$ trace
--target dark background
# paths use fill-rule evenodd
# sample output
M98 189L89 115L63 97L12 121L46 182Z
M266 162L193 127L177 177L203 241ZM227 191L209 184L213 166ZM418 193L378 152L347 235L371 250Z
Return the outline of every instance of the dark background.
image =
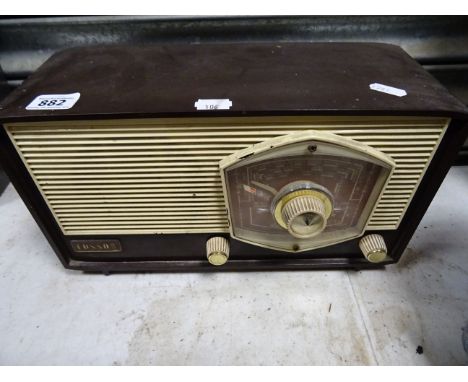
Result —
M72 16L68 17L0 17L0 98L16 87L54 52L70 47L99 44L117 44L122 43L141 44L181 42L192 43L216 42L271 41L279 42L296 41L318 42L337 41L360 42L385 42L399 45L418 61L457 97L468 105L468 16L335 16L237 17L117 16ZM468 140L458 155L457 164L468 164ZM8 182L0 168L0 193Z

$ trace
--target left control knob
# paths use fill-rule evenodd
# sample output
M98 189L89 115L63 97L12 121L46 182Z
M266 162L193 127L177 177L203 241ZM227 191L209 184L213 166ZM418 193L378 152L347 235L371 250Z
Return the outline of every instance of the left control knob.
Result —
M223 265L228 261L229 255L229 244L228 240L223 237L217 236L209 239L206 243L207 258L210 264L217 266Z

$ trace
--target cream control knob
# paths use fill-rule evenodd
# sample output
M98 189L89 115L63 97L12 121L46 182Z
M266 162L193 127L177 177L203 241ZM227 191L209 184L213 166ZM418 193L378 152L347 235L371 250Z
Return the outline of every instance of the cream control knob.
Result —
M222 265L226 263L229 257L229 244L228 240L223 237L217 236L218 237L213 237L209 239L206 243L207 258L210 264L217 266Z
M329 213L327 214L327 209L323 200L320 198L313 195L301 195L292 198L284 204L284 206L281 211L283 220L290 234L297 238L309 238L318 234L324 230Z
M384 239L381 235L377 234L371 234L363 237L360 241L359 246L363 254L369 262L376 263L383 262L387 255L387 248Z

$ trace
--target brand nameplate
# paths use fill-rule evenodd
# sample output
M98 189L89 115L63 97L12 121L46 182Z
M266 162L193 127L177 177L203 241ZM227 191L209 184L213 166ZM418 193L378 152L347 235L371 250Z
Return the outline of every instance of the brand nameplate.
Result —
M121 245L119 240L72 240L71 245L74 252L121 252L122 250Z

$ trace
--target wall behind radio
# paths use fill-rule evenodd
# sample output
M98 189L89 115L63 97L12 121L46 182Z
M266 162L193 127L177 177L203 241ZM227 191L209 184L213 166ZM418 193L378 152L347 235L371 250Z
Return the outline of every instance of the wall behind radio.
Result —
M6 85L10 89L17 86L55 52L70 47L100 44L142 44L183 42L188 43L262 41L298 41L321 42L336 41L359 42L384 42L400 45L448 88L456 96L468 105L468 17L464 16L329 16L247 17L163 16L105 16L71 17L0 17L0 65L5 75ZM468 164L468 140L460 152L457 164Z

